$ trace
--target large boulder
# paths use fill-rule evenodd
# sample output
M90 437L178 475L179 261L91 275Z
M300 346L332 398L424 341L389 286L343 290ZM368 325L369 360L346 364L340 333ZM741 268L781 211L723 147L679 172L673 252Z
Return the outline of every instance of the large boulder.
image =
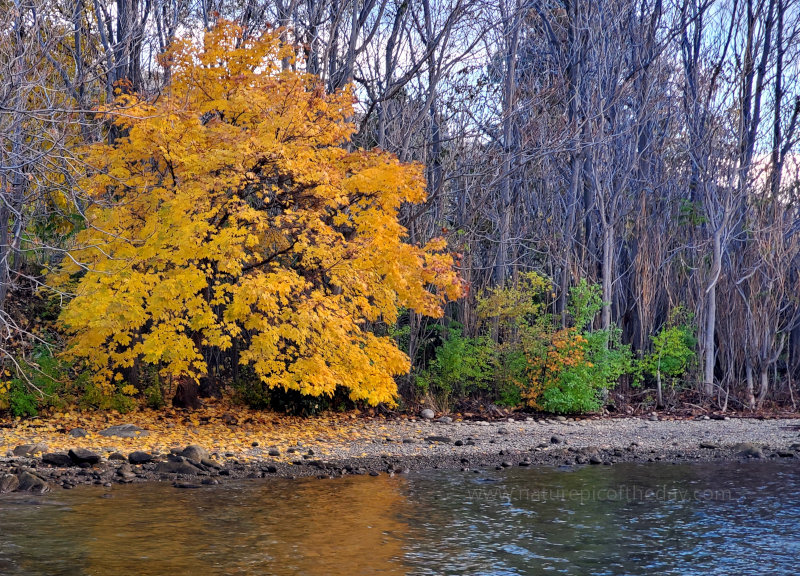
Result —
M193 465L187 461L168 461L164 462L160 462L155 469L157 473L168 474L175 474L196 475L202 471L202 470Z
M36 443L34 444L28 444L20 445L14 448L12 452L14 456L19 457L31 457L38 453L42 453L48 451L48 446L43 443Z
M43 494L50 491L50 485L43 479L27 471L23 471L17 474L18 483L17 491L34 493L39 494Z
M148 436L150 432L133 424L122 424L109 427L99 432L100 436L110 437L133 438Z
M83 448L76 448L69 450L69 456L75 464L84 464L84 463L93 465L99 463L101 458L100 455Z
M42 455L42 462L49 465L59 467L70 467L73 463L72 458L68 454L62 453L47 453Z
M206 449L198 445L189 445L179 454L187 459L197 462L200 462L205 459L209 459L209 455Z
M743 442L738 444L734 446L734 450L736 450L738 456L742 457L751 458L764 458L762 447L755 444L747 442Z
M134 473L132 468L130 464L126 462L119 467L116 472L117 476L121 478L123 482L129 482L136 478L136 474Z
M15 491L19 485L19 480L17 476L12 474L7 474L0 477L0 494L3 494Z
M129 454L128 459L130 463L136 465L148 463L154 460L153 455L147 452L141 451L135 451Z

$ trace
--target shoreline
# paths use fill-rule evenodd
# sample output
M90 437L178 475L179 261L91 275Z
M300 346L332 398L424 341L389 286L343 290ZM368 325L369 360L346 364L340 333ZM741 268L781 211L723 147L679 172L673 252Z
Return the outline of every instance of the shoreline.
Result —
M150 482L170 482L178 488L193 488L221 483L229 479L318 477L333 478L352 474L373 476L438 469L461 471L523 466L562 466L611 465L624 462L706 462L763 459L778 459L800 464L800 419L659 420L650 418L599 419L532 419L497 421L450 421L446 417L437 421L406 418L391 420L373 419L354 422L342 418L340 426L350 426L340 438L286 441L279 446L257 441L255 432L250 446L237 452L208 451L200 445L148 451L141 449L145 438L140 431L127 440L112 438L115 443L126 442L127 450L96 449L89 438L57 438L58 445L73 444L71 451L50 450L41 444L22 445L0 457L0 493L19 492L40 493L94 483L109 489L118 484ZM37 441L45 443L53 439L41 434ZM158 441L147 432L148 446Z

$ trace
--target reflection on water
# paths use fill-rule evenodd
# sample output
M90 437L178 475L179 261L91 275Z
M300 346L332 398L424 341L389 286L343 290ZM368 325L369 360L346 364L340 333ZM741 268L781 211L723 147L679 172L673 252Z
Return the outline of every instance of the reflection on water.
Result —
M649 574L796 574L800 555L797 518L800 511L800 466L776 463L669 465L663 464L600 466L570 470L526 469L472 473L436 472L389 478L352 477L334 480L252 481L180 492L168 485L121 486L107 493L96 488L81 488L40 497L16 496L0 500L0 575L181 576L259 574L495 574Z

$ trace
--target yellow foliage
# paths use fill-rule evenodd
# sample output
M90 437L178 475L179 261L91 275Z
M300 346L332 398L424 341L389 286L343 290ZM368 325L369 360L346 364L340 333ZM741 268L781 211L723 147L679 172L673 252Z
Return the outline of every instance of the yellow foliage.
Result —
M544 307L544 296L552 289L550 281L545 277L532 271L519 274L517 281L506 286L492 288L485 293L479 294L477 310L479 317L483 319L492 318L498 318L502 324L517 324L526 318L537 315Z
M393 401L397 390L393 377L409 370L409 359L387 338L371 334L366 324L379 321L394 322L400 305L430 316L441 316L443 301L459 297L462 287L444 242L436 239L423 248L404 242L406 232L397 219L399 206L425 200L422 170L381 151L346 151L345 146L353 132L351 92L325 93L316 77L282 68L280 59L293 56L274 34L242 40L239 27L225 22L206 34L202 47L185 40L176 43L163 58L171 73L170 86L152 103L125 94L107 111L124 135L112 145L98 144L87 150L87 160L94 169L83 184L95 201L87 211L88 225L58 276L64 282L72 275L82 273L76 295L60 316L71 335L70 355L88 360L99 384L106 384L137 360L159 366L162 376L197 378L207 371L202 352L206 346L226 350L239 340L242 363L248 363L268 386L295 389L310 395L331 394L338 384L349 389L352 398L373 404Z
M135 386L134 386L130 384L127 384L123 386L120 390L123 394L131 396L135 395L138 391Z
M9 408L9 401L10 381L0 381L0 410L4 410Z

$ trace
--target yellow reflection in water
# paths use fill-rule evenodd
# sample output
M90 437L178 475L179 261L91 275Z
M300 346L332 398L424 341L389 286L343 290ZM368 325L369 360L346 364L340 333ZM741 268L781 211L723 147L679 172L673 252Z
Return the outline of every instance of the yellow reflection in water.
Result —
M99 576L147 576L285 574L328 574L334 576L364 574L404 574L402 545L410 527L401 519L414 516L406 513L405 478L383 476L379 478L355 477L324 481L316 480L254 482L181 491L165 485L129 486L114 489L111 498L103 499L97 489L68 496L69 511L48 515L48 532L41 541L47 541L50 555L67 554L74 571L57 573ZM22 571L32 574L50 574L41 555L26 556Z

